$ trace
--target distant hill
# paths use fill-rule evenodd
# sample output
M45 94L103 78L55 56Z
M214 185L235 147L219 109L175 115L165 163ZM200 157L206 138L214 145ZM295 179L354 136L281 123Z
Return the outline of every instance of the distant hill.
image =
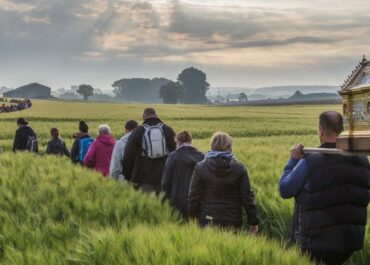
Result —
M290 97L288 98L291 100L304 100L321 99L319 100L328 99L340 99L340 96L336 93L324 93L326 92L318 93L314 93L304 94L300 91L298 90Z
M323 86L315 85L313 86L280 86L264 87L255 89L254 92L256 94L264 94L268 95L277 96L292 95L296 91L298 90L304 94L321 93L337 93L337 91L341 88L337 86Z

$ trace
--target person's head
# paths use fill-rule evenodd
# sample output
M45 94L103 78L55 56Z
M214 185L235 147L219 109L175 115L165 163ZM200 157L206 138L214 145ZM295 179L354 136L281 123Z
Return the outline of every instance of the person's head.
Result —
M143 119L144 121L150 118L158 118L158 117L154 108L146 108L143 113Z
M176 137L177 146L179 147L180 146L184 144L192 144L192 138L191 134L187 131L183 131L179 133L178 133Z
M53 139L56 140L59 138L59 132L57 128L53 128L50 130L50 134Z
M22 118L18 118L17 123L17 124L19 127L28 125L28 122L25 118L21 117Z
M82 120L79 122L79 131L82 133L88 133L88 126L86 122Z
M101 124L98 129L98 133L99 135L103 135L110 134L110 127L106 124Z
M211 150L214 151L223 151L232 152L232 139L229 134L221 132L218 132L214 133L211 139Z
M125 125L125 129L126 133L130 132L134 130L138 127L138 123L134 120L131 120L127 121Z
M320 141L321 143L330 142L336 142L336 139L340 134L343 130L343 118L341 114L337 112L333 111L327 111L322 113L321 113L319 117L319 133Z

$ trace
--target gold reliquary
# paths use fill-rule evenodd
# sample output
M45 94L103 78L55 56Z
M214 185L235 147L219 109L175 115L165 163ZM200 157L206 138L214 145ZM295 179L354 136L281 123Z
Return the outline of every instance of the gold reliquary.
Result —
M370 62L364 56L361 62L356 67L344 82L339 93L341 95L342 99L344 122L344 131L337 139L337 148L348 151L370 151Z

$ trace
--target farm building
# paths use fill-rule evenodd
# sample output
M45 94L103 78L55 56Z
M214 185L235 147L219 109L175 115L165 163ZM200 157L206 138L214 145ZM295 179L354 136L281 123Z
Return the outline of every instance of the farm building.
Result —
M51 96L51 88L37 83L33 83L26 85L4 93L3 94L4 97L15 98L20 98L41 99L49 99Z

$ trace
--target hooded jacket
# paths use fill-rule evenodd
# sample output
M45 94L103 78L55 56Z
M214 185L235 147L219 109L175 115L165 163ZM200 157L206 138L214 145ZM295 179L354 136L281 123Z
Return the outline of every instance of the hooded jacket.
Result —
M128 140L124 151L125 153L122 164L124 178L138 184L161 185L161 179L166 161L168 156L154 159L142 156L142 143L145 130L144 126L139 126L131 135ZM163 123L163 131L165 136L167 149L170 153L176 149L175 134L173 129ZM144 124L151 126L156 125L163 122L157 118L150 118L144 121Z
M162 179L162 189L165 193L165 198L169 199L170 205L179 211L183 216L186 219L188 215L188 196L190 183L193 173L196 164L204 159L204 155L195 148L191 146L183 146L178 149L170 154L168 158L165 166L164 173Z
M124 150L127 142L132 132L128 132L119 140L118 140L114 146L110 166L110 177L116 180L124 180L124 177L122 171L122 162L124 154Z
M29 126L27 125L23 125L16 130L16 132L13 144L13 150L14 152L18 150L24 150L28 149L26 148L28 139L28 137L32 136L36 138L37 138L36 134L33 129ZM38 152L38 150L34 150L37 152Z
M249 225L258 225L257 210L254 195L250 188L249 178L245 166L229 154L224 155L222 154L215 156L207 156L206 159L196 165L190 186L189 197L189 217L198 218L201 226L207 225L209 223L213 223L225 227L229 227L239 228L242 224L242 207L246 211Z
M112 153L115 142L114 138L108 134L99 135L96 139L91 145L88 151L84 160L84 165L90 168L92 168L101 173L105 176L108 176Z

